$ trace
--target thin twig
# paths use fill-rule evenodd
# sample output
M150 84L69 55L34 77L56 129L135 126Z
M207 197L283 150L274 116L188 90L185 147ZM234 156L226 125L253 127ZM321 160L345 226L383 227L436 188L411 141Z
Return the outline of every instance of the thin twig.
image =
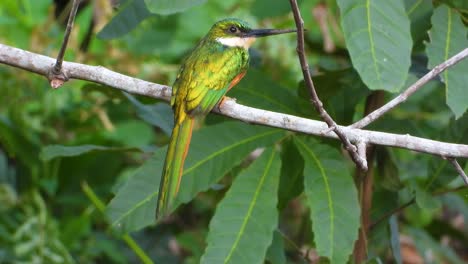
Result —
M450 158L452 157L448 158L447 158L452 164L453 165L460 176L467 186L468 184L468 177L463 170L455 158Z
M386 219L395 214L398 213L414 203L416 200L417 199L413 198L412 199L405 203L392 210L387 212L383 215L370 224L369 229L370 230L374 228L377 225Z
M462 60L468 57L468 48L466 48L460 52L449 59L440 64L436 66L402 93L381 107L377 109L362 119L349 126L355 128L362 128L368 125L372 122L379 118L384 114L392 109L401 103L407 100L408 97L418 90L425 84L445 70L450 67Z
M68 80L68 78L62 70L62 65L64 56L67 46L70 35L74 24L74 20L81 0L73 0L73 3L68 20L66 29L62 44L57 57L55 65L52 67L51 72L49 76L50 83L53 88L57 88L61 86L64 82Z
M272 127L323 137L337 139L337 135L333 132L323 133L327 128L327 123L291 115L245 106L237 103L231 99L226 99L219 109L214 108L215 112L231 118L254 124ZM103 85L103 89L114 88L130 93L168 101L170 100L171 90L170 86L153 83L121 74L100 66L94 66L71 62L64 62L64 68L71 79L85 80ZM351 128L341 126L339 127L351 141L358 142L362 140L370 144L402 148L418 152L441 156L459 158L468 158L468 145L442 142L413 136ZM42 75L47 76L50 68L56 59L2 44L0 44L0 63L19 68Z
M369 229L373 228L380 223L394 214L398 213L414 203L416 200L414 196L412 199L405 203L390 211L389 211L371 223ZM438 196L443 195L449 193L454 193L463 190L467 189L468 185L463 185L465 186L460 186L455 188L447 189L440 190L433 193L432 192L432 196Z
M311 101L316 110L327 124L329 128L333 128L333 130L342 142L345 148L349 153L352 159L361 170L366 171L367 169L367 165L365 159L362 159L357 152L357 148L353 145L343 132L341 129L326 111L323 106L323 104L319 98L317 94L309 71L309 67L305 56L304 43L304 30L303 21L296 0L290 0L291 7L294 17L296 25L297 31L297 52L301 66L306 86L309 88L309 92L311 97Z

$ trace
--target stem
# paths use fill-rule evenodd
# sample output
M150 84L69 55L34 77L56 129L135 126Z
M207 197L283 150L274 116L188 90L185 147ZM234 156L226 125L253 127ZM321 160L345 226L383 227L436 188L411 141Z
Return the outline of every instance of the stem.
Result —
M350 127L357 128L363 128L382 116L384 114L406 100L410 96L418 90L425 84L445 70L454 65L460 61L468 57L468 48L466 48L460 52L449 59L436 66L430 71L403 92L383 106L351 125Z
M330 130L333 130L342 142L345 148L348 152L352 159L361 170L366 171L367 167L366 160L358 154L357 149L350 141L346 135L327 112L324 108L322 103L317 94L311 77L308 64L305 56L304 43L304 23L300 13L298 5L296 0L290 0L291 7L294 17L296 25L297 31L297 52L301 66L306 86L308 87L311 98L311 102L321 117L327 124Z
M63 59L68 42L70 34L74 24L74 20L81 0L73 0L73 4L70 13L62 45L59 51L56 62L53 68L53 73L59 75L62 69L62 67Z

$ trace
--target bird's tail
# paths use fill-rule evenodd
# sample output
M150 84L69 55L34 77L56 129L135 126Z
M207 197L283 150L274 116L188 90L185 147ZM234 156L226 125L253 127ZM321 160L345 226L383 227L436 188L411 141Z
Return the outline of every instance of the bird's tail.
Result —
M186 116L182 122L175 122L170 141L168 147L165 161L159 190L156 212L156 219L165 216L169 211L179 189L185 160L190 144L194 119Z

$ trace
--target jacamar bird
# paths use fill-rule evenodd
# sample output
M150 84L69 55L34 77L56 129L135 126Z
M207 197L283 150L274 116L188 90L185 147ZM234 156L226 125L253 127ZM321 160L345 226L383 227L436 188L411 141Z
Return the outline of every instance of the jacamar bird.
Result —
M228 91L240 81L245 74L249 64L249 48L256 38L266 36L293 32L297 30L257 29L251 29L247 23L240 20L231 18L219 21L213 25L207 34L187 57L181 67L172 88L171 106L174 112L174 126L168 147L159 190L156 214L157 219L167 214L178 191L181 180L185 158L188 152L195 117L205 116L213 109Z

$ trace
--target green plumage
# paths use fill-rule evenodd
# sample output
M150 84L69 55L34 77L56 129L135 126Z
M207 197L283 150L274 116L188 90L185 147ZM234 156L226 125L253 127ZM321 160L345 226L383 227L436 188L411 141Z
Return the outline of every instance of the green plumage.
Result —
M243 21L236 19L225 19L216 23L185 60L174 83L172 92L171 105L174 111L174 126L167 152L158 195L158 200L156 212L156 217L160 218L170 212L173 201L178 191L182 175L185 158L188 152L194 122L194 118L208 114L220 101L227 92L242 79L248 67L249 61L248 49L257 37L293 32L295 30L252 29Z
M167 213L178 191L184 162L191 136L193 123L196 116L203 116L210 112L228 91L236 77L247 70L249 61L248 50L242 47L228 47L221 44L216 39L220 31L225 32L231 24L221 25L225 21L220 21L212 27L210 31L199 43L184 62L174 83L172 90L171 105L174 111L174 126L167 152L160 187L156 214L157 218Z

